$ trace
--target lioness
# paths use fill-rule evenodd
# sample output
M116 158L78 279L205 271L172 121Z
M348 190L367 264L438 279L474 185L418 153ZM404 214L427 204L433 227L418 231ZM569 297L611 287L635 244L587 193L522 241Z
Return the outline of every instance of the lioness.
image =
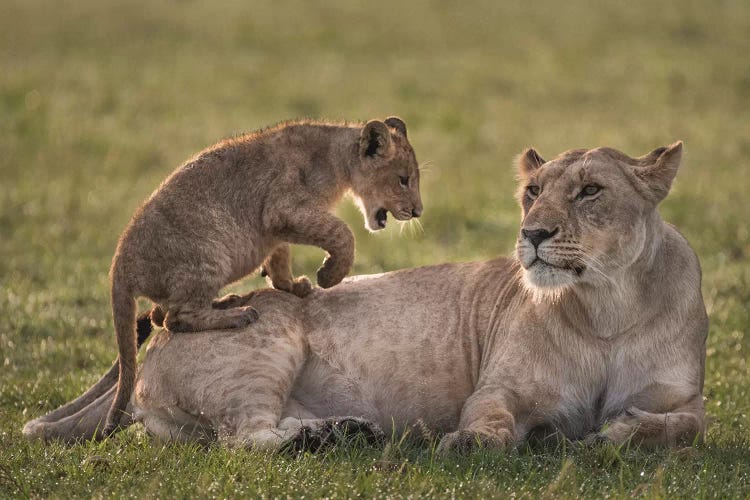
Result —
M163 330L151 341L129 410L152 434L168 440L216 440L232 445L274 449L331 430L334 421L356 422L359 427L402 429L419 421L444 434L439 451L465 450L477 444L496 449L515 446L533 431L555 431L570 439L598 439L621 443L629 439L646 446L671 445L701 438L704 428L703 382L707 318L701 293L699 261L683 237L657 215L657 204L667 195L682 158L680 142L635 159L609 148L568 151L547 163L531 148L519 156L519 198L523 211L515 258L403 270L365 279L351 279L332 289L316 291L304 299L270 290L255 294L248 302L265 311L260 320L248 328L205 335L173 335ZM65 411L27 423L24 432L29 438L91 438L106 413L114 388L100 387L97 399L81 410L73 402Z
M385 227L388 210L400 221L421 216L422 206L419 190L419 169L402 120L392 116L384 121L372 120L366 123L342 124L315 122L288 122L266 130L222 141L197 155L171 174L140 208L120 238L111 266L111 301L119 354L119 377L117 393L102 433L113 433L130 398L135 378L136 353L135 298L145 296L158 305L154 310L171 331L201 331L244 327L257 319L258 312L252 305L236 306L225 301L211 307L220 288L243 277L263 265L274 287L303 297L312 289L308 278L292 279L289 243L320 246L329 254L317 274L318 283L323 289L336 285L348 274L354 259L354 238L347 225L328 211L347 191L351 191L362 210L367 227L373 231Z

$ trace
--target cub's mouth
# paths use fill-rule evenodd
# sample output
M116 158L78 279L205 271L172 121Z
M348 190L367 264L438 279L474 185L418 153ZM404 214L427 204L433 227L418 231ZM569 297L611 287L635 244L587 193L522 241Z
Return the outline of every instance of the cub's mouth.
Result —
M381 207L376 211L375 215L375 219L378 229L382 229L386 227L387 221L387 210Z
M390 210L384 207L380 207L369 215L367 224L369 229L372 231L382 230L386 227L388 218L388 212L390 212L396 220L403 221L409 220L413 217L409 211L403 210Z

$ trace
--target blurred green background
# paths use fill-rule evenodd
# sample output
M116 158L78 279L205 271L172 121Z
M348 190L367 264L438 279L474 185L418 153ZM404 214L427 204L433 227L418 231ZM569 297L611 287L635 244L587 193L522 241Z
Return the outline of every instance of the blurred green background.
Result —
M0 495L118 495L136 490L165 495L146 459L163 456L225 479L224 489L214 490L197 480L184 494L300 494L281 485L295 477L311 477L310 494L437 494L540 493L614 495L674 493L714 496L730 481L736 496L750 495L748 443L750 315L750 200L750 4L745 0L509 2L389 1L368 2L302 1L200 3L195 1L65 2L3 0L0 9ZM162 449L134 431L104 444L69 448L28 445L20 437L21 424L77 395L107 367L116 354L108 300L108 268L116 240L137 206L187 157L224 137L296 117L364 120L395 114L405 119L419 161L423 163L424 231L393 223L378 235L364 231L362 218L349 201L338 210L355 231L358 248L354 273L372 273L437 262L482 259L511 253L520 216L513 198L515 184L512 157L531 144L547 158L574 147L612 146L635 156L682 138L687 152L671 196L662 204L662 215L684 232L704 265L704 294L711 318L705 394L712 421L706 445L682 459L669 452L617 456L619 473L596 475L609 451L568 455L561 452L471 459L439 467L416 451L403 486L387 471L363 471L356 464L370 455L303 461L261 489L235 479L220 450ZM295 272L313 275L324 253L316 249L295 249ZM107 469L94 475L79 463L90 453L112 455ZM291 461L231 454L248 467L282 468ZM163 481L174 486L189 481L176 465ZM245 291L262 283L256 277L232 288ZM140 469L138 479L122 473Z

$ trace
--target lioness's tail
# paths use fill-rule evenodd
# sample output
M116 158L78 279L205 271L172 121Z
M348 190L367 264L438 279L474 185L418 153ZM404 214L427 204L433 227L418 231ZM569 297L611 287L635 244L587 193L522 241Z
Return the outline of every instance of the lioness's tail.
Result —
M118 348L119 376L114 399L108 413L103 431L104 436L108 436L116 431L132 394L135 381L135 376L137 352L137 339L135 315L136 311L136 302L133 292L125 284L126 280L123 276L120 268L113 266L111 296L113 318Z
M105 434L101 431L104 427L107 414L113 400L116 389L114 382L107 391L76 412L68 415L63 412L56 414L65 417L53 419L49 418L55 412L29 422L23 427L23 434L28 439L40 439L46 441L59 440L69 443L103 437ZM132 421L129 416L119 422L122 427L129 425ZM71 409L72 403L56 410ZM73 402L78 402L81 398Z
M93 438L103 434L104 419L113 399L119 371L119 365L116 360L111 368L90 388L83 395L43 416L28 422L24 427L23 434L29 439L42 439L47 441L55 439L71 442ZM152 330L149 312L139 316L137 323L138 343L139 348L148 338ZM123 426L122 419L119 426Z

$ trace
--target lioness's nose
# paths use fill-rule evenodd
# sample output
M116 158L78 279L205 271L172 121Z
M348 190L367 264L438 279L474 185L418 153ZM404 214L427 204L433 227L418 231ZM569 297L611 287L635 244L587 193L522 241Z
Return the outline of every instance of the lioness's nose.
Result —
M420 217L422 213L422 208L420 207L418 208L413 208L411 212L413 217Z
M538 247L543 241L552 237L557 234L559 228L555 228L552 232L548 231L545 229L536 229L532 230L522 229L521 231L522 235L532 243L534 247Z

